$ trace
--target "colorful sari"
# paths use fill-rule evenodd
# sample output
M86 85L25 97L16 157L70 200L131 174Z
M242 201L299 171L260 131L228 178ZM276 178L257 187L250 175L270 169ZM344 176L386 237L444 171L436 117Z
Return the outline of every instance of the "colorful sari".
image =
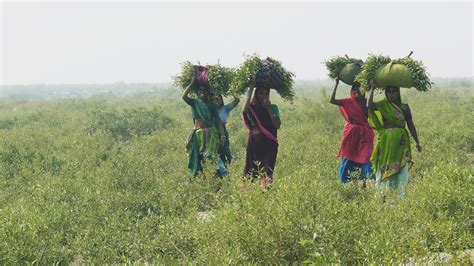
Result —
M401 197L405 196L405 189L408 183L408 171L412 164L412 159L409 135L407 129L405 128L407 119L411 119L411 114L408 105L405 104L397 105L385 99L375 103L377 110L369 112L369 121L372 127L377 130L378 134L371 160L376 174L376 185L379 190L384 190L390 188L395 188ZM394 127L388 128L384 123L386 122Z
M345 183L351 180L351 173L355 172L359 168L361 172L359 176L361 179L372 178L373 172L370 162L370 157L372 153L373 147L374 133L367 120L367 110L364 110L358 103L354 94L352 97L339 100L341 104L339 107L342 114L346 122L344 127L340 149L337 156L342 158L339 173L341 183Z
M244 124L249 130L248 140L246 154L246 161L244 169L244 175L246 176L251 175L254 179L258 177L261 172L265 173L268 179L272 180L275 167L278 149L277 130L273 124L269 113L255 97L254 97L248 108L243 110L243 118ZM273 104L271 106L273 115L279 117L278 107ZM258 129L260 133L258 134L253 134L253 129Z
M212 126L208 128L193 129L186 140L186 152L189 157L188 164L188 168L195 176L203 171L203 163L206 159L216 166L217 175L222 177L228 174L221 159L217 156L218 136L215 121L218 119L217 110L214 104L210 102L206 103L198 99L191 99L190 106L191 104L192 110L193 120L197 118L202 120L207 124Z

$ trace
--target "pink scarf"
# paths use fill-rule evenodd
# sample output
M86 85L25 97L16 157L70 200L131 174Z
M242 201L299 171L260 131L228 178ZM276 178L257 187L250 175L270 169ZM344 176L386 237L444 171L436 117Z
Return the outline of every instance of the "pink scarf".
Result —
M253 119L257 125L257 126L259 129L266 137L275 142L278 143L278 139L262 125L255 111L249 106L248 108L250 111L252 115ZM245 119L244 120L244 125L250 130L251 128L247 123Z

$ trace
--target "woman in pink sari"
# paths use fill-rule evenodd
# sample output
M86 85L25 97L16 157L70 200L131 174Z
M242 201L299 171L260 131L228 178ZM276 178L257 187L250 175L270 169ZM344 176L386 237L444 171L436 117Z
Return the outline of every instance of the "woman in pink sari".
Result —
M341 158L341 164L339 171L340 182L345 183L350 181L356 171L360 170L360 174L357 178L364 180L364 186L366 178L374 179L372 166L370 162L370 158L373 149L374 133L368 122L368 109L366 103L365 95L359 91L359 84L354 84L351 89L351 98L335 99L336 91L340 80L336 78L336 84L331 96L330 103L338 105L343 116L346 121L343 132L341 145L337 156Z
M252 176L253 180L258 178L260 183L260 187L266 188L272 183L278 149L277 131L280 127L281 123L277 105L271 103L269 97L270 89L258 86L255 90L255 94L252 99L253 88L249 90L247 100L244 107L243 114L244 125L249 129L246 159L246 163L244 169L244 176Z

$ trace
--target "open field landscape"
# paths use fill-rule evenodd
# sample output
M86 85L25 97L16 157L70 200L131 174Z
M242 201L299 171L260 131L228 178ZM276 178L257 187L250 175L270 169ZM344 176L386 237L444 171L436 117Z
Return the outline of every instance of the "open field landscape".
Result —
M326 0L292 1L189 0L181 1L81 1L57 0L53 1L0 1L0 265L423 265L474 265L474 172L473 1Z
M231 114L227 126L230 136L230 143L235 159L229 168L230 174L222 180L212 177L212 169L206 169L208 174L193 178L186 168L187 160L183 143L192 127L191 110L180 98L180 90L171 87L119 96L104 93L85 98L30 100L16 97L0 100L0 264L52 263L195 263L211 265L222 264L355 263L461 262L473 264L473 253L465 252L474 248L474 212L474 93L470 82L440 80L431 91L423 93L402 88L402 100L410 105L423 149L420 154L415 150L406 199L388 193L385 202L370 181L365 189L356 181L342 186L338 181L337 170L340 162L337 156L344 121L337 107L328 103L330 88L311 82L297 84L295 103L284 102L272 91L272 101L280 107L282 124L279 134L280 143L273 187L264 192L255 184L247 182L245 191L239 192L248 133L241 121L242 102ZM348 86L338 91L338 97L348 97Z

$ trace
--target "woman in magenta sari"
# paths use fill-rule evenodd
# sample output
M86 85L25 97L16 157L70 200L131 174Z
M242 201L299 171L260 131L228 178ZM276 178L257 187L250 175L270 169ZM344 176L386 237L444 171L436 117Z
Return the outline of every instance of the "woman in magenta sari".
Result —
M340 183L345 183L350 181L356 171L360 170L359 179L364 180L364 186L366 178L374 178L373 173L373 169L370 160L373 148L374 133L368 122L368 109L366 106L366 100L364 94L360 93L359 84L354 84L351 89L351 98L335 99L336 91L340 80L336 78L336 84L330 99L330 103L338 105L343 116L346 121L343 132L341 145L337 156L341 158L341 164L339 170Z
M244 125L249 129L246 159L246 163L244 169L244 176L251 176L253 180L259 179L260 188L266 188L272 183L278 149L277 131L280 127L281 123L277 105L271 103L269 97L270 89L263 87L257 85L254 96L252 98L253 89L249 89L247 100L244 107L243 114Z

